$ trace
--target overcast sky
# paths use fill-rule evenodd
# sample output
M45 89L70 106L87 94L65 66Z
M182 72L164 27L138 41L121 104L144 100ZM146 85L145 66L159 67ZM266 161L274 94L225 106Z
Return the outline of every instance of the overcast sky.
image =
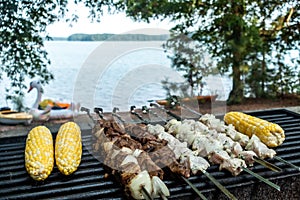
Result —
M127 17L122 13L111 15L107 14L101 18L101 22L99 23L96 22L91 24L90 19L87 18L88 14L88 10L84 7L79 6L75 7L71 6L70 10L77 11L77 15L79 15L79 19L77 23L74 23L72 27L69 26L69 24L62 21L61 22L57 22L48 26L47 31L52 37L66 37L72 34L77 33L85 33L89 34L102 33L112 33L119 34L138 29L149 28L159 28L168 30L172 27L170 23L166 21L161 21L159 20L153 21L149 24L145 22L135 22L131 19Z

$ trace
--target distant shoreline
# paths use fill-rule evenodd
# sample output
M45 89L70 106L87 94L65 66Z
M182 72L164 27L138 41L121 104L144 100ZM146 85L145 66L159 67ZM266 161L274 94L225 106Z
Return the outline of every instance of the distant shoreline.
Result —
M112 34L108 33L98 34L89 34L77 33L71 35L67 37L52 37L52 41L165 41L169 38L168 34L155 35L139 34Z

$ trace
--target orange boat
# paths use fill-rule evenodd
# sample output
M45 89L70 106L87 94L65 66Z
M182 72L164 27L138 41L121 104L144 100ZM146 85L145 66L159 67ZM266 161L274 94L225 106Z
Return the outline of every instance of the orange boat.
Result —
M46 109L47 106L50 106L51 108L62 109L69 109L71 105L70 103L67 103L54 101L50 99L44 99L43 101L39 103L39 108L42 109Z

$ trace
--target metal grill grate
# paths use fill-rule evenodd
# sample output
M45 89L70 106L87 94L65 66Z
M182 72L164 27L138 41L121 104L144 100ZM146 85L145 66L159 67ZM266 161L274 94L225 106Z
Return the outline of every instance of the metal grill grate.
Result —
M104 178L105 171L101 163L90 154L87 148L90 148L91 137L90 131L83 131L82 136L84 145L81 165L76 173L68 177L61 175L55 166L51 175L43 182L39 183L32 180L27 173L24 166L24 161L25 137L11 138L0 138L0 199L80 199L84 198L99 199L124 199L125 197L122 189L118 183L112 178ZM255 112L249 112L249 114L277 123L285 130L286 136L286 140L280 147L276 148L277 155L294 164L300 167L300 115L283 109ZM246 173L243 173L236 177L232 177L227 171L219 171L217 166L212 166L207 170L229 190L234 190L238 188L253 187L259 184L257 179ZM277 181L295 178L300 177L300 172L296 169L275 160L267 160L283 169L281 173L276 173L256 164L251 170L272 181ZM195 199L196 197L190 188L182 181L178 178L167 172L165 182L170 190L171 195L170 199ZM213 184L202 174L197 176L192 176L189 180L201 191L209 198L219 198L220 193Z

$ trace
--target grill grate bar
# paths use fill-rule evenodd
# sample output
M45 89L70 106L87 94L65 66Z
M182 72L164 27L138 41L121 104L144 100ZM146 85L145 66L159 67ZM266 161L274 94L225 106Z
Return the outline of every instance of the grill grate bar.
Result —
M85 191L85 198L89 193L91 191L98 191L98 195L105 197L106 195L107 199L111 194L113 192L120 193L120 188L115 188L113 184L109 185L113 187L107 188L105 186L105 191L101 184L97 183L85 183L87 184L83 184L75 186L69 186L65 188L61 187L55 188L51 188L39 191L35 191L34 193L25 193L27 192L22 193L14 192L12 195L6 196L6 198L24 198L22 199L30 198L34 198L37 196L40 198L49 198L49 195L53 200L55 197L59 198L64 197L69 193L73 194L71 195L76 195L82 193L82 191ZM5 199L5 195L3 196Z
M24 193L32 188L34 188L36 192L37 191L51 190L51 193L55 192L55 190L61 190L61 188L67 188L71 186L74 187L78 187L82 185L86 185L95 184L100 188L114 188L116 187L114 182L110 181L98 181L100 182L91 181L96 177L92 175L84 177L82 177L79 179L70 181L66 180L63 181L59 183L51 183L51 179L47 181L42 184L34 185L35 183L27 178L14 181L11 181L11 187L7 187L5 190L6 195L7 194L11 194L18 193L20 194L24 192ZM18 184L21 183L20 181L24 182L25 181L29 183L28 185L21 186L17 188L12 186L14 186L14 184ZM99 178L103 179L104 178L99 176ZM63 180L63 177L59 177L62 178Z

